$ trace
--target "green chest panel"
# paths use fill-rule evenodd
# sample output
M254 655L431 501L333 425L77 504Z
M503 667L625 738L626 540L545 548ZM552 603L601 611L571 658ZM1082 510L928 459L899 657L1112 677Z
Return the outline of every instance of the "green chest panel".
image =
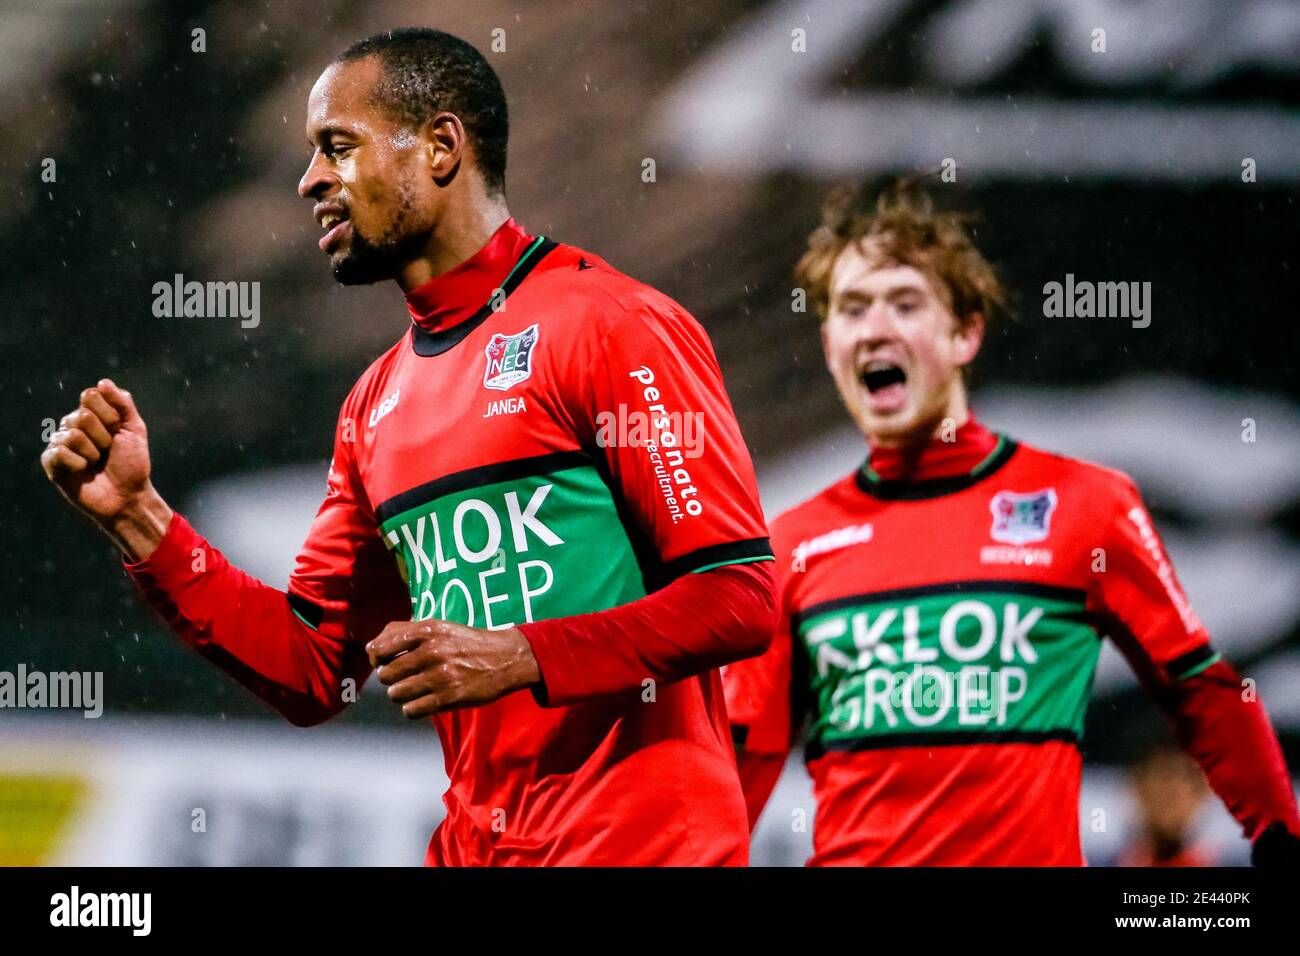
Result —
M1086 614L1083 594L1062 589L985 590L966 584L842 600L799 616L794 627L805 651L814 712L812 745L821 749L861 749L924 741L956 743L986 739L1079 739L1101 643Z
M629 602L645 594L643 577L609 489L594 466L581 465L557 471L485 484L437 496L384 520L381 528L410 591L413 619L443 619L485 628L503 628L527 622L590 612Z

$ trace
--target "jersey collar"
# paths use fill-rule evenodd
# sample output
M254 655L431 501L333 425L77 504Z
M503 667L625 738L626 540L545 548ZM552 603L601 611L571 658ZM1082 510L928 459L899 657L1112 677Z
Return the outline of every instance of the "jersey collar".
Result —
M447 272L432 278L407 294L406 301L412 320L412 345L417 354L424 356L441 354L457 344L493 313L531 270L557 244L543 236L531 237L511 217L497 229L486 245L471 257Z
M874 448L856 474L856 483L861 490L874 497L885 500L917 500L950 494L967 488L1002 467L1016 451L1017 443L1006 436L990 431L971 418L956 433L952 442L935 438L918 450L904 450L889 448Z

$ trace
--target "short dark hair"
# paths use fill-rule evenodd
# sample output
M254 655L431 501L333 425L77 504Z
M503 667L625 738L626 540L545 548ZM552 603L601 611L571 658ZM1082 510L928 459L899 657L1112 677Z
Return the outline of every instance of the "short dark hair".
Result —
M351 45L335 61L343 64L373 56L380 60L382 73L374 91L375 102L398 120L418 127L439 111L453 112L466 129L488 190L497 194L504 193L509 123L506 98L497 73L474 46L448 33L430 28L402 28L370 36Z

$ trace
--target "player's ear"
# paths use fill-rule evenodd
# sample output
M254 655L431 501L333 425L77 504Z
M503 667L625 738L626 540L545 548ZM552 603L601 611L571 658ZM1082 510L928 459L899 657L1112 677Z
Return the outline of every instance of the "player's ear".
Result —
M973 362L982 344L986 325L984 316L978 311L967 316L965 322L958 323L954 336L955 352L954 357L958 365L966 366Z
M465 130L459 118L450 112L439 112L425 122L421 129L431 177L440 185L445 185L457 169L463 156L467 139Z
M831 361L829 341L827 330L827 324L824 319L819 327L820 338L823 350L824 360L828 371L833 372Z

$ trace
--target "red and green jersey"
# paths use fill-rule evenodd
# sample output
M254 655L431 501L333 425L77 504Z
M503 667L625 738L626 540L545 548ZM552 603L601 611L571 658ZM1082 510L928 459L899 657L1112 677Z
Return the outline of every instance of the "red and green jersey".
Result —
M1124 641L1174 680L1201 672L1217 659L1179 584L1133 483L1117 472L1022 445L971 426L990 438L988 453L967 473L920 481L883 480L868 465L776 519L771 530L781 587L782 628L768 654L725 668L728 708L749 753L785 754L798 716L807 713L806 752L817 803L812 864L922 865L1079 864L1080 740L1102 634Z
M450 620L483 628L503 628L625 605L688 573L771 558L751 466L705 332L679 305L586 252L524 233L511 220L476 257L407 296L415 322L409 332L362 375L341 410L326 498L289 584L290 601L307 624L349 634L356 616ZM446 819L430 846L430 863L716 863L744 861L748 833L716 668L667 686L571 701L517 692L489 706L448 712L435 717L450 779ZM544 682L551 663L539 658ZM575 684L554 674L555 687ZM463 298L478 295L476 312Z

